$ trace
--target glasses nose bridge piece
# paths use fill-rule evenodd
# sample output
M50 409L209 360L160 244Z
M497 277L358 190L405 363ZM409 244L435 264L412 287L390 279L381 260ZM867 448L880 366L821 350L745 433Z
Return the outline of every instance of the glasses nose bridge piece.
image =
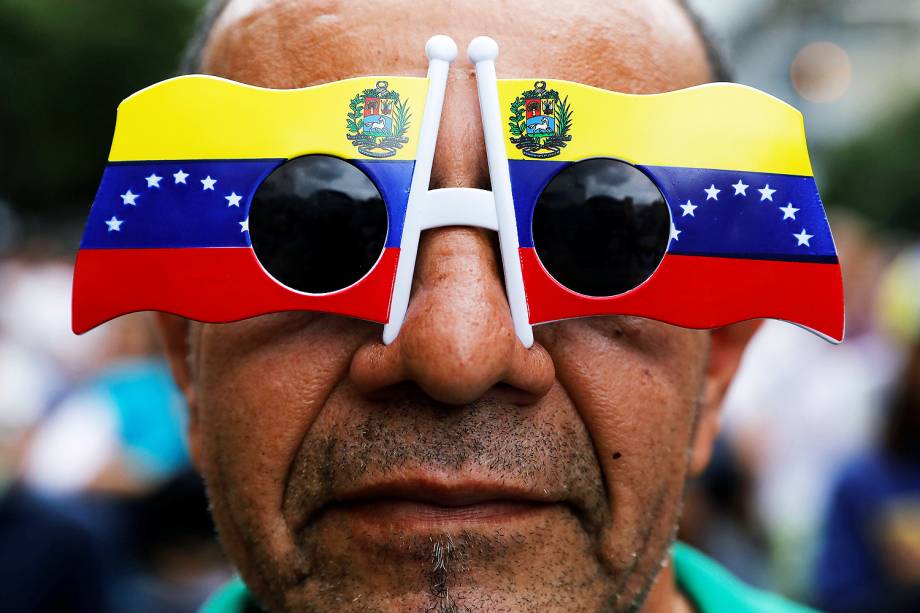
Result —
M429 60L429 86L418 144L416 164L411 184L403 230L400 256L394 281L388 322L384 325L383 342L388 345L395 340L404 321L407 310L416 260L420 233L424 229L453 225L479 227L498 231L507 296L517 336L525 347L530 348L533 343L533 334L528 317L528 309L519 258L515 215L498 101L497 82L494 63L498 55L498 45L489 37L479 37L470 42L468 57L476 67L477 86L493 192L469 188L453 188L429 190L430 175L441 117L449 67L457 53L456 44L447 36L439 35L429 39L425 49Z
M498 231L498 223L492 191L470 188L443 188L428 191L419 215L419 230L425 230L449 226L462 226L475 227Z

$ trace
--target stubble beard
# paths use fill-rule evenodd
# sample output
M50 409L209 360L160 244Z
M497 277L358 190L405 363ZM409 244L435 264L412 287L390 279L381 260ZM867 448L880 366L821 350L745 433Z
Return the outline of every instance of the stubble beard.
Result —
M299 546L298 569L291 569L294 560L272 557L248 529L247 547L262 578L273 594L261 594L274 611L424 611L428 612L552 610L614 613L640 611L664 565L676 534L686 481L685 470L680 483L662 483L643 517L642 524L629 531L636 536L632 562L624 567L604 555L605 545L623 540L622 527L613 525L606 497L602 506L592 510L604 526L592 536L582 530L584 538L574 549L582 557L543 556L542 568L514 568L520 548L550 552L556 544L547 529L510 535L463 531L428 536L393 533L375 551L351 552L328 546L310 525L294 537ZM508 410L485 402L462 411L452 429L442 419L435 422L447 432L431 440L410 423L415 439L393 436L401 428L366 420L358 427L363 442L353 449L335 449L355 439L328 437L324 446L306 439L292 473L309 468L312 483L326 488L338 478L349 478L349 470L391 469L410 460L457 468L472 458L488 458L501 465L503 454L492 454L520 424L496 429L494 413ZM561 461L580 466L576 473L589 481L581 485L606 495L606 485L587 433L568 432L549 447L553 454L569 454ZM364 555L366 564L386 570L388 552L401 551L399 584L407 600L394 599L393 591L383 596L354 573L354 564ZM381 440L415 442L381 451ZM514 585L521 571L531 578L530 585ZM512 445L512 458L534 456ZM314 490L284 497L286 502L319 492ZM541 433L531 434L540 448Z

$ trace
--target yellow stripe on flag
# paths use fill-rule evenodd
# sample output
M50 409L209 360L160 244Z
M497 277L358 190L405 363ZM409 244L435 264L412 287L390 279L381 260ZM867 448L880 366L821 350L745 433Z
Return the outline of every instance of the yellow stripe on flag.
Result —
M405 136L407 142L385 159L414 160L428 85L427 78L403 77L362 77L296 90L276 90L254 87L215 77L192 75L168 80L141 91L126 99L119 107L114 140L109 159L113 162L130 161L214 159L290 158L313 152L354 159L371 159L375 156L362 155L347 137L350 131L347 125L350 102L366 90L375 89L379 81L386 81L388 91L398 93L400 101L411 114Z
M574 161L594 157L615 157L634 164L747 171L808 176L812 174L805 138L803 118L800 111L774 97L747 86L726 83L710 84L662 94L634 95L613 92L567 81L547 80L543 91L558 91L559 101L544 106L550 116L559 115L563 100L571 112L570 138L556 155L539 159L555 161ZM533 160L512 142L511 123L523 125L514 118L513 104L520 108L526 101L522 93L536 90L537 79L498 80L500 104L504 119L508 159ZM531 95L532 113L540 113L535 102L540 95ZM537 155L553 153L552 149L534 150ZM545 130L542 118L534 131Z

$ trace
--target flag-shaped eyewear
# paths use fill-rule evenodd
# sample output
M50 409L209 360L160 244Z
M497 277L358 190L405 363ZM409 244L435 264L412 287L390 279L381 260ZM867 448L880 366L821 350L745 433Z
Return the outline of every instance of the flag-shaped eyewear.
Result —
M357 78L298 90L268 90L207 76L178 77L143 90L120 104L112 151L77 254L72 325L79 334L119 315L142 310L165 311L203 322L229 322L274 312L300 310L335 313L383 323L385 343L396 339L407 309L420 232L452 224L482 227L499 232L507 293L517 334L526 347L533 343L532 325L574 317L618 313L646 317L690 328L711 328L753 318L786 319L836 342L843 337L843 291L837 253L811 170L800 112L775 98L745 86L721 83L656 95L624 95L557 79L495 79L496 43L481 36L468 47L476 72L492 191L463 188L428 190L449 65L456 56L456 44L439 35L428 42L428 78L392 77Z

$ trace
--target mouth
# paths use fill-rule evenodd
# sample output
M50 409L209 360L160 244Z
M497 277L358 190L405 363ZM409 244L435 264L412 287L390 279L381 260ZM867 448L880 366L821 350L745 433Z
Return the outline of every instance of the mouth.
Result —
M533 520L548 512L572 510L568 503L546 491L541 492L495 483L460 480L405 479L374 484L357 488L337 496L319 510L319 514L331 518L350 520L369 528L396 527L403 531L419 532L444 531L453 526L460 529L468 529L474 526Z

